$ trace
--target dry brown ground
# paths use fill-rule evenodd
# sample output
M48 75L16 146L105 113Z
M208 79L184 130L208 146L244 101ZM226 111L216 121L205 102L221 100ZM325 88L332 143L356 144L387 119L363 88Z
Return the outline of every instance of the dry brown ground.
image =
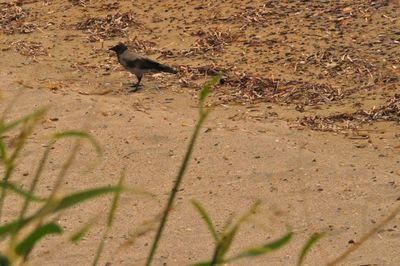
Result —
M27 1L15 5L0 2L1 49L0 82L3 110L16 94L21 94L10 112L9 119L28 114L37 107L48 105L51 109L31 140L17 173L31 176L37 162L37 150L42 151L47 137L59 130L87 128L102 144L106 153L99 161L91 149L85 146L65 185L67 191L115 183L122 168L127 167L127 183L144 189L156 195L156 200L140 196L124 196L117 215L117 221L107 242L101 265L143 265L153 234L146 234L125 250L117 249L138 226L160 213L180 163L197 116L196 99L198 88L210 74L221 71L225 74L225 83L217 88L209 103L216 106L202 133L158 253L155 265L185 265L210 258L213 244L205 226L190 205L190 199L196 199L205 206L220 228L229 216L242 213L257 199L262 199L262 211L254 217L255 222L244 225L233 247L233 252L251 244L262 243L283 234L289 224L295 232L294 241L278 252L250 261L242 260L232 265L294 265L301 246L313 232L328 232L307 257L307 265L323 265L350 246L399 204L400 147L399 138L400 99L395 94L399 89L400 49L399 1L168 1ZM43 241L32 254L32 265L89 265L104 229L104 221L100 220L82 242L76 245L59 244L59 237ZM142 91L129 94L129 85L136 80L121 69L107 49L121 40L141 53L180 69L179 76L163 75L145 76ZM400 265L398 217L346 260L342 265ZM96 215L108 211L109 199L101 199L71 210L59 222L70 232ZM40 188L42 194L48 193L52 179L72 143L60 142L55 149ZM18 213L14 202L9 202L6 220Z

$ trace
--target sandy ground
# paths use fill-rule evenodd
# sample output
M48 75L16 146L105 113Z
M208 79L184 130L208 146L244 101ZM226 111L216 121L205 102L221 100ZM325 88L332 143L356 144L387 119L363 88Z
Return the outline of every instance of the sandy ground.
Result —
M49 106L48 118L40 124L25 150L16 175L25 185L37 165L38 155L52 133L67 129L87 129L102 145L105 154L99 159L89 145L84 145L63 189L69 191L116 183L123 167L127 170L126 184L154 193L154 198L138 195L124 195L99 265L143 265L154 233L145 234L126 249L119 248L142 224L154 218L162 209L183 156L198 114L196 98L200 84L207 79L206 74L221 69L226 75L225 81L208 100L215 108L204 126L157 255L154 265L186 265L211 258L213 247L212 238L190 203L193 198L204 204L219 229L230 216L237 217L259 198L262 202L262 210L243 226L233 246L231 254L249 246L277 238L290 226L295 234L290 244L278 251L257 259L237 261L231 265L294 265L303 243L313 232L327 232L307 258L306 265L323 265L348 248L399 204L400 146L397 108L377 121L369 117L366 121L342 120L320 125L302 123L303 117L328 117L335 114L353 114L387 105L399 89L400 49L399 4L395 1L343 1L339 3L327 1L304 2L296 1L190 1L186 3L174 1L21 1L18 8L2 3L0 81L2 110L19 94L7 118L12 119L29 113L41 106ZM90 265L102 234L110 200L105 198L74 208L58 220L69 233L97 215L102 218L81 242L75 245L66 244L66 239L53 237L41 242L31 255L31 265ZM397 248L400 243L398 217L370 239L341 265L400 265L400 257ZM167 74L144 76L142 89L136 93L129 93L129 87L136 79L122 70L108 48L121 41L129 43L132 49L180 69L177 76ZM73 143L62 140L54 149L39 190L42 195L48 193L55 176ZM260 89L261 85L278 83L282 91L272 95ZM18 213L14 202L8 202L5 221ZM103 18L114 13L107 23L92 18ZM300 95L288 92L302 90ZM6 137L11 144L14 135Z

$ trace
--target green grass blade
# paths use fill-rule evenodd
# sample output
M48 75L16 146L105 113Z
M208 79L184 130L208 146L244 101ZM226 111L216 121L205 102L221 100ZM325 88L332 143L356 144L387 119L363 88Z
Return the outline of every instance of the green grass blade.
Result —
M170 192L169 198L167 203L164 209L162 218L151 247L150 252L147 258L145 266L150 266L152 262L168 218L169 213L172 207L175 200L176 195L181 183L187 168L201 127L207 116L209 112L203 112L203 106L204 100L208 93L209 89L205 88L206 84L202 90L200 94L200 98L199 102L200 106L200 118L196 124L195 128L190 141L180 168L178 174L174 180L174 184ZM215 78L214 81L219 81L221 78ZM211 86L212 84L208 85Z
M242 215L238 221L235 226L239 226L246 221L247 221L250 216L256 213L257 210L261 203L260 199L259 201L258 199L248 210L247 212Z
M209 262L204 262L196 264L196 266L203 265L211 265L211 266L227 262L228 260L224 258L229 250L234 239L241 225L252 215L256 212L261 203L262 202L258 200L252 205L246 213L244 213L236 223L232 225L232 218L229 219L224 227L222 235L215 248L212 260ZM205 210L199 205L200 208L199 213L205 212ZM230 260L234 260L239 258L238 256L237 256ZM211 223L210 219L208 218L209 222ZM208 226L210 226L213 228L212 224ZM206 214L207 218L209 216ZM241 256L245 254L240 254Z
M0 266L10 266L11 264L8 258L5 256L1 254L0 255Z
M13 129L21 124L25 123L32 119L33 120L37 120L43 116L46 113L47 109L45 108L41 108L31 114L24 117L20 119L13 121L9 123L5 123L1 125L0 130L0 136L6 132Z
M32 201L38 202L42 202L46 200L47 199L43 198L37 197L28 192L24 191L25 190L20 189L16 186L10 182L5 181L1 181L3 182L0 182L0 188L7 190L9 190L23 197Z
M298 260L297 265L297 266L301 266L302 265L307 254L310 250L313 245L319 240L323 237L323 233L314 233L308 240L303 247Z
M236 234L240 227L250 216L254 214L261 203L261 201L257 200L249 209L246 213L241 216L239 220L235 223L232 229L230 229L229 233L224 235L226 236L222 239L222 240L221 244L219 248L219 253L216 262L220 262L225 260L224 258L230 247L233 241Z
M241 225L242 224L248 220L250 216L254 214L257 210L261 203L260 199L259 201L258 199L238 220L237 222L233 224L233 217L231 216L225 223L222 230L224 233L232 229L229 229L235 227L240 227Z
M211 263L212 262L199 262L201 263L191 264L191 266L212 266Z
M108 227L111 227L119 201L121 195L123 184L123 183L125 176L125 171L123 171L120 177L117 187L122 189L120 189L115 191L115 192L111 207L108 217L107 224Z
M29 192L28 193L32 196L34 192L37 184L43 171L46 162L48 158L50 152L53 146L51 145L55 142L50 142L50 143L46 148L39 162L39 164L37 170L36 170L29 188ZM25 198L25 200L21 208L19 215L19 220L23 219L29 207L29 205L32 200L31 198ZM16 235L18 231L14 231L11 235L11 242L14 242ZM19 230L19 226L15 227L16 230ZM50 201L50 198L48 198L47 201Z
M96 253L95 255L94 262L93 260L92 266L97 266L100 258L100 256L104 248L105 240L105 236L103 236L100 243Z
M218 246L217 247L217 252L215 252L215 255L211 264L214 265L217 263L221 263L223 261L226 254L229 250L234 239L239 228L239 226L236 226L230 230L227 234L223 236Z
M107 228L103 235L103 236L96 252L92 266L94 266L98 265L99 260L104 248L105 242L106 237L108 236L109 232L111 229L113 221L118 204L120 198L123 185L123 183L125 176L125 170L124 170L121 175L119 179L117 187L121 189L117 190L116 190L114 195L109 214L107 218Z
M155 231L160 220L162 216L161 212L160 214L157 215L148 220L143 221L142 223L135 228L134 232L130 233L128 238L119 246L118 251L118 252L129 247L130 246L134 245L135 241L140 237L142 237L153 231Z
M237 255L232 258L231 258L226 261L233 261L241 258L252 257L263 255L264 255L270 252L278 249L289 243L293 235L292 231L287 233L287 234L280 238L274 241L261 246L247 249L245 251L241 252Z
M91 189L86 190L79 192L66 196L60 200L56 206L52 211L54 213L66 209L75 205L97 197L112 193L114 193L119 190L126 191L136 191L129 188L123 188L116 186L110 186L108 187L102 187ZM19 230L34 219L41 215L47 206L43 206L38 212L27 218L24 218L20 220L18 219L14 221L4 225L0 226L0 236L9 234L14 230L18 231Z
M100 154L101 150L100 146L93 137L85 132L77 131L65 131L54 134L47 147L39 163L38 169L36 171L34 177L30 186L29 193L33 194L36 188L37 183L42 173L50 152L56 141L68 137L85 138L89 140L95 147L98 153ZM27 198L26 199L21 209L20 216L21 220L25 215L25 213L29 206L31 199ZM15 235L13 233L13 238Z
M27 139L32 133L35 126L39 123L39 119L44 115L46 109L41 109L37 111L30 115L26 116L19 120L12 122L7 125L1 124L0 133L0 138L6 130L10 130L17 126L21 123L22 127L17 137L16 136L15 146L9 157L4 161L5 169L4 175L2 181L8 181L11 177L13 173L16 166L16 161L24 147ZM5 189L1 189L0 198L0 218L2 217L3 209L7 191Z
M84 237L94 224L95 221L89 221L91 222L87 223L80 229L70 237L70 241L74 243L76 243L82 239Z
M108 186L106 187L100 187L86 190L71 194L62 198L60 202L57 205L53 212L56 212L61 210L66 209L75 205L91 199L97 197L102 196L106 194L114 193L121 190L125 190L124 188L116 186Z
M205 99L208 95L212 86L217 85L220 81L222 77L222 74L219 74L214 76L205 83L200 92L199 100L200 104L201 105L202 105Z
M69 137L73 137L86 139L90 141L95 148L97 153L100 155L102 154L102 150L100 145L99 144L95 139L95 138L88 133L82 131L68 130L70 131L65 131L57 133L53 135L53 139L57 140L62 138Z
M87 233L96 222L98 220L99 216L100 215L97 215L91 219L79 229L74 233L69 238L71 242L75 243L81 240Z
M4 142L1 136L0 137L0 161L4 163L6 163L7 157L7 153Z
M196 211L200 214L201 218L203 219L207 226L209 230L215 241L216 242L220 241L219 240L218 234L209 216L206 211L201 205L200 203L194 200L191 201L191 202Z
M29 217L21 220L21 221L18 219L16 220L0 226L0 237L6 236L15 230L19 230L23 227L30 222L31 222L34 217L35 216L31 216Z
M62 228L56 224L52 222L37 228L31 233L23 240L17 245L15 251L17 255L21 256L30 252L31 250L35 245L38 241L47 235L52 234L61 234L62 232Z
M149 254L147 258L146 266L150 266L152 262L154 255L156 251L168 218L169 213L175 200L176 195L181 183L183 177L185 173L196 141L202 124L205 118L206 117L201 117L199 121L197 122L196 127L191 139L182 164L180 168L177 176L174 182L173 188L171 190L169 198L166 206L163 211L163 215L161 219L160 225L157 231Z

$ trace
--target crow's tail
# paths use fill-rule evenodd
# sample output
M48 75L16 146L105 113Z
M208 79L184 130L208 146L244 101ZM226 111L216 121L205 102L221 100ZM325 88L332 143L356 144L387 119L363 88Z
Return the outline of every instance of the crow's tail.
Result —
M177 70L173 68L166 65L161 64L158 66L158 70L164 72L176 74L177 72Z

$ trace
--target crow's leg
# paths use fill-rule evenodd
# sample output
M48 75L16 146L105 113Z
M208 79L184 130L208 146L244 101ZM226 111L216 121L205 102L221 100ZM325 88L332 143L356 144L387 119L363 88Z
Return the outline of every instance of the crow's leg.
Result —
M132 86L133 89L131 90L134 92L138 90L139 88L140 83L142 78L142 76L137 76L137 83L136 83L133 85Z

